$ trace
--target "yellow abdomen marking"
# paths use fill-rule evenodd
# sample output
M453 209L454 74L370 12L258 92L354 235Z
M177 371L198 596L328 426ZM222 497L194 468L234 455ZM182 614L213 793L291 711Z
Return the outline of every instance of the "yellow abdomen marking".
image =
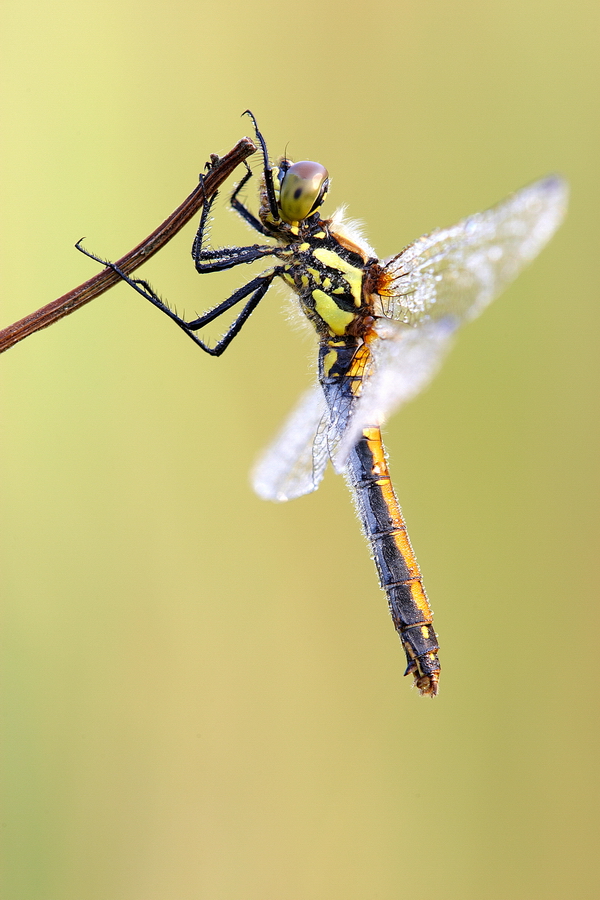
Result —
M398 550L404 561L411 577L408 583L413 601L422 614L424 622L432 622L432 612L422 584L420 570L408 536L403 516L393 489L382 442L380 429L376 427L365 428L363 434L368 442L373 458L373 470L379 477L377 482L390 517L395 526L393 538Z
M330 372L338 357L338 353L334 350L330 350L323 358L322 364L323 366L323 372L326 377L329 377Z

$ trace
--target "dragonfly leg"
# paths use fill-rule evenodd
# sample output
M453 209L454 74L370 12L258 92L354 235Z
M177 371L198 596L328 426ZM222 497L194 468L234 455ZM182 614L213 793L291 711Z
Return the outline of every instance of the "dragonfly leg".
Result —
M247 319L270 287L274 278L283 271L281 267L271 268L234 292L230 297L200 317L187 321L181 317L165 303L146 280L132 278L114 263L97 256L86 249L78 242L75 246L80 252L103 265L109 267L138 293L171 319L202 349L210 355L219 356L239 332ZM211 348L194 333L219 317L247 297L250 297L241 312L231 324L223 336Z
M280 217L276 199L273 181L273 176L265 140L259 129L255 118L253 114L250 110L246 110L243 114L249 116L254 126L257 139L261 147L263 158L263 168L265 187L270 210L273 217L274 221L279 221Z
M243 203L237 199L237 195L253 175L253 173L247 162L245 162L247 171L242 179L236 187L230 197L230 204L235 211L255 230L264 235L268 235L269 233L257 217L251 213Z
M196 269L200 273L224 270L245 263L249 263L264 256L272 255L275 248L268 245L252 245L245 247L232 247L217 249L205 249L203 246L206 234L206 228L209 215L217 194L216 193L209 198L205 198L198 230L192 245L192 255ZM204 187L204 179L200 174L200 183ZM247 172L245 179L249 177Z
M275 267L258 276L237 290L228 298L212 310L192 321L185 322L177 317L171 316L195 342L210 355L219 356L224 351L241 329L270 287L274 278L283 271L283 267ZM216 343L214 347L209 347L197 337L194 332L213 321L246 297L250 298L225 333Z

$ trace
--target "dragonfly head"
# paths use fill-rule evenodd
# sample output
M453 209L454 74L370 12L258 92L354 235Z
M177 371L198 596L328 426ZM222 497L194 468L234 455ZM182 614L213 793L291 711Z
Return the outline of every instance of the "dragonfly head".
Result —
M329 175L325 167L314 161L302 161L292 164L285 160L280 165L278 176L279 186L278 208L282 219L288 223L299 223L318 210L325 200L329 186Z
M249 109L242 114L250 117L254 125L257 139L262 149L264 167L259 214L261 221L270 228L277 227L281 220L289 225L296 226L320 208L324 201L329 187L329 174L323 165L312 161L301 161L293 164L286 158L281 159L277 168L273 168L270 164L265 140L258 128L255 117Z

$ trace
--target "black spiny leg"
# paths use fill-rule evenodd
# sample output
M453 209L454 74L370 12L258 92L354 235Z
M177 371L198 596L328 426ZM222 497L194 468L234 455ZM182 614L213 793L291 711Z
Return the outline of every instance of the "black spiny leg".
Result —
M253 279L247 284L236 291L226 300L213 309L197 319L187 323L175 316L171 316L195 342L210 355L219 356L239 332L248 318L271 286L273 279L283 271L283 267L275 267ZM193 332L214 320L240 301L249 295L250 298L224 335L217 342L213 348L208 347Z
M220 356L239 332L250 315L271 286L273 279L283 271L282 267L271 268L234 292L230 297L203 315L190 321L184 320L165 304L145 280L131 278L114 263L100 258L81 246L81 241L74 246L83 253L101 264L110 268L142 296L168 316L203 350L213 356ZM197 336L195 332L216 319L247 297L250 298L226 332L216 343L214 347L210 347ZM236 265L238 261L234 261L224 268ZM229 248L229 253L235 248ZM248 261L244 258L241 262Z
M269 288L274 278L284 272L282 267L272 267L234 292L230 297L203 315L189 321L184 320L163 301L145 280L131 278L114 263L101 259L83 248L78 241L76 248L101 264L109 267L141 295L174 321L198 346L210 355L219 356L227 347L240 330ZM207 224L211 209L217 196L216 192L209 198L204 191L204 201L198 230L192 246L192 254L196 269L200 273L221 271L271 255L277 254L278 247L257 244L244 247L230 247L218 249L202 249ZM210 347L194 333L216 319L246 298L248 298L240 313L214 347ZM262 234L268 235L260 221L251 214L237 198L237 194L253 174L248 165L247 172L231 196L231 205L250 225ZM249 113L255 125L257 136L262 146L268 195L271 208L277 213L271 172L264 140L258 131L254 117ZM204 190L204 177L200 174L200 183ZM215 158L211 158L207 168L214 164Z
M253 173L247 162L245 163L247 171L244 176L231 195L230 199L230 203L233 209L254 229L265 236L270 234L257 217L252 214L241 201L237 199L237 195L253 175Z
M264 256L272 255L276 249L270 246L257 244L244 247L234 247L215 249L203 249L204 236L209 215L217 195L217 192L209 198L205 198L198 230L193 242L192 253L196 269L200 273L224 270L243 263L250 263ZM199 179L203 187L204 182L202 174ZM247 172L245 178L250 177ZM244 183L243 179L240 187Z
M277 205L273 181L273 176L265 140L259 129L255 118L253 114L250 110L246 110L242 115L248 115L252 121L254 126L257 139L261 146L263 157L265 188L271 214L275 222L279 221L280 217Z

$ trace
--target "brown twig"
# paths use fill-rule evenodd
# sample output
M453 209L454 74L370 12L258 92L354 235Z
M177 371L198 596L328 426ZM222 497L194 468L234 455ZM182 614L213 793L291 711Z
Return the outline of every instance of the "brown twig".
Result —
M200 184L165 221L144 240L117 261L117 266L128 274L135 270L157 252L181 230L200 210L206 197L212 196L239 164L256 151L256 145L245 136L226 155L214 162L204 179L204 191ZM0 331L0 353L32 334L50 325L79 308L122 280L111 268L105 268L90 279L57 299L17 322Z

